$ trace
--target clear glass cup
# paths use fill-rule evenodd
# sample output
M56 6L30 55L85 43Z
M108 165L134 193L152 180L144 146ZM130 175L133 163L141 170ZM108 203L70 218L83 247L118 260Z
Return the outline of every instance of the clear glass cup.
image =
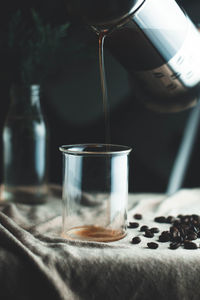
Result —
M62 235L66 238L72 239L87 240L101 242L108 242L118 240L122 238L126 235L127 223L128 175L128 158L131 148L126 146L105 144L82 144L78 145L64 145L59 148L63 154L63 226Z

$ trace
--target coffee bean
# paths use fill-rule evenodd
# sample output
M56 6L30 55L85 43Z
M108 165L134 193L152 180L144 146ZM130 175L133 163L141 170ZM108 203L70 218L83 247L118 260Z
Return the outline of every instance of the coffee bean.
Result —
M151 249L156 249L160 246L158 244L154 242L149 242L151 243L147 243L147 246Z
M153 238L154 236L154 232L153 234L150 230L146 230L144 236L149 238Z
M184 244L184 248L187 249L197 249L197 244L193 242L187 241L185 241Z
M189 235L195 233L193 229L192 230L192 226L191 228L189 227L190 228L186 230L187 235Z
M170 249L174 250L177 249L181 246L181 244L176 242L172 242L171 244L170 242L170 247L169 245Z
M196 226L193 226L193 229L194 233L198 234L199 230Z
M166 223L166 218L163 216L159 216L161 217L155 217L154 220L155 222L160 223Z
M170 232L166 230L167 231L163 231L162 230L161 235L169 235L170 237Z
M199 220L200 216L195 214L192 214L193 219Z
M161 235L160 237L159 235L159 242L164 242L162 243L166 242L169 242L170 240L170 239L166 237Z
M175 220L176 219L172 216L168 216L166 219L166 223L169 223L170 224L174 222Z
M187 215L186 217L182 218L181 222L184 224L189 224L190 223L190 219Z
M183 227L180 227L179 230L180 236L184 238L186 237L186 232Z
M176 226L174 227L179 228L181 224L181 221L180 220L176 220L173 222L173 226Z
M131 240L132 244L139 244L141 241L140 237L136 237L132 238L132 242Z
M183 216L184 215L180 214L176 217L178 218L182 218Z
M171 237L171 236L170 232L166 231L163 231L159 237L159 241L162 242L169 242Z
M144 226L141 226L140 231L145 231L150 228L146 225L142 225Z
M178 236L172 237L170 240L173 242L180 243L184 242L184 238L179 235Z
M180 238L180 233L175 231L171 233L171 240L176 240L179 236Z
M141 220L142 219L142 215L137 213L136 215L135 213L133 217L138 220Z
M159 233L159 229L157 227L153 227L149 229L152 233Z
M177 233L178 232L178 228L174 226L173 226L171 227L170 228L170 233L175 233L176 232Z
M187 237L188 240L196 240L197 238L197 234L193 232L193 233L188 234Z
M138 228L139 227L139 223L135 222L129 222L129 224L128 228Z
M195 214L192 215L194 221L198 224L200 223L200 216Z

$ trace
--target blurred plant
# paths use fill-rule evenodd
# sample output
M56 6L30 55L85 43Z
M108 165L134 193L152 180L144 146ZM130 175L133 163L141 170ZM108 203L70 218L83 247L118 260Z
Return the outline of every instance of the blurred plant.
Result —
M54 27L49 24L44 24L37 12L34 10L30 10L30 18L27 19L22 16L22 12L19 10L12 16L6 32L4 32L0 41L0 57L2 61L1 76L3 80L4 77L12 83L35 84L40 84L43 82L53 65L55 60L56 51L60 45L61 39L67 35L67 30L71 24L68 23Z

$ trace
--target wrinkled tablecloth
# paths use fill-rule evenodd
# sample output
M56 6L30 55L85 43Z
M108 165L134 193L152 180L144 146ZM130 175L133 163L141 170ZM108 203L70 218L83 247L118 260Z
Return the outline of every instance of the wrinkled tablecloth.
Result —
M144 237L138 228L134 229L129 228L127 236L121 240L109 243L82 242L65 240L61 236L61 187L52 186L47 203L38 205L18 204L0 201L0 300L30 300L34 299L57 300L87 300L128 299L147 300L153 299L166 300L172 299L191 300L200 299L200 249L188 250L181 248L174 250L169 249L169 243L159 243L159 248L154 250L147 248L147 241L157 241L158 233L151 239ZM170 226L153 222L155 216L185 214L200 214L200 189L196 189L185 189L168 198L164 195L156 194L133 194L129 195L128 221L133 221L133 215L140 212L143 216L142 220L136 221L143 225L155 226L163 230ZM134 236L141 236L142 243L134 245L130 242Z

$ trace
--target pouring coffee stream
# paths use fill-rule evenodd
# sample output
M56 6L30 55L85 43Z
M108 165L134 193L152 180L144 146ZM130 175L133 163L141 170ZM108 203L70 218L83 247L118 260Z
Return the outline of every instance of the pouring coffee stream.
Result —
M104 57L104 41L106 37L106 32L103 31L98 34L99 38L99 61L100 77L101 83L102 97L104 114L105 130L105 140L107 145L109 145L111 140L110 131L110 122L108 106L108 96L107 87L105 70Z

